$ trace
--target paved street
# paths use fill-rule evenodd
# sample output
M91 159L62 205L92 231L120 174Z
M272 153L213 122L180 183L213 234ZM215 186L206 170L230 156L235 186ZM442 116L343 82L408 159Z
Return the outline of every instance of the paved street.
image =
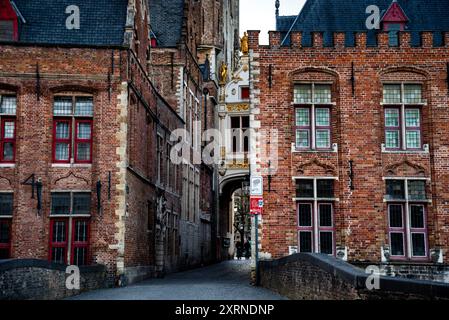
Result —
M223 300L280 300L284 298L268 290L258 287L254 287L249 284L250 276L250 263L247 261L240 261L234 260L207 267L180 273L171 274L162 279L150 279L137 284L122 288L99 290L82 294L70 299L83 300Z

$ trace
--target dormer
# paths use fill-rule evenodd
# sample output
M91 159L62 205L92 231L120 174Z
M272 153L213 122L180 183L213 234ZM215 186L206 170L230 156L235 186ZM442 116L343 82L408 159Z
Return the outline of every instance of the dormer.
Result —
M409 20L404 11L396 0L393 0L390 6L386 11L381 20L382 24L383 30L389 33L389 38L390 46L399 46L399 36L398 38L399 31L404 31Z
M0 0L0 41L18 41L18 16L13 6L9 0Z

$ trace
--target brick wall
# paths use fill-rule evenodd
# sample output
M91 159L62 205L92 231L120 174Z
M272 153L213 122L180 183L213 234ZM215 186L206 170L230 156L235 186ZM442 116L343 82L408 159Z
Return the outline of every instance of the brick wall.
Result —
M335 185L335 197L339 199L334 203L335 235L335 246L347 247L349 261L381 261L381 247L389 243L387 227L387 205L384 201L385 189L384 177L422 176L430 179L427 188L431 202L426 206L429 248L443 248L445 262L449 261L448 197L447 186L449 181L447 148L449 134L446 123L449 100L447 79L448 41L445 47L432 47L431 33L423 33L423 47L410 47L410 34L401 35L401 45L397 48L389 48L386 34L380 34L378 47L366 47L366 34L357 34L356 47L344 47L344 34L335 34L335 47L323 47L321 34L315 33L313 47L302 47L300 41L302 34L294 31L291 46L280 46L280 34L271 31L269 45L259 45L259 31L249 31L251 67L251 95L254 118L251 125L260 125L262 129L277 129L279 135L277 172L271 176L271 189L269 193L266 176L264 183L264 211L261 234L261 251L277 258L288 254L288 246L298 246L296 205L292 200L295 196L295 183L291 177L332 176L338 178ZM384 141L382 94L382 81L420 81L423 85L424 98L428 103L423 108L423 144L429 144L429 151L413 152L383 152L381 146ZM294 113L292 105L294 83L301 82L319 81L331 84L333 101L332 114L332 143L338 144L333 152L292 152L292 145L295 141L294 126ZM266 175L268 159L262 162L259 156L253 174L262 173ZM349 160L353 160L353 179L354 191L350 189ZM254 153L260 155L266 150L260 140Z

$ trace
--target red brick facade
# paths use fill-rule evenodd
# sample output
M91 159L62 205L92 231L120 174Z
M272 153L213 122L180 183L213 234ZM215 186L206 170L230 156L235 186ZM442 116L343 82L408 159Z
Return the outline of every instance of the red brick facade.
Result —
M12 43L0 45L0 96L16 98L16 113L6 118L15 120L15 161L0 164L0 192L13 195L12 216L0 217L0 221L7 221L11 228L9 258L31 258L55 260L60 253L61 262L75 264L76 254L83 255L79 249L75 254L74 249L84 245L87 250L86 259L82 264L106 264L111 280L130 281L170 269L171 257L178 255L177 216L180 212L180 168L166 161L172 131L183 126L184 122L153 87L144 64L149 46L146 14L139 12L147 6L135 6L136 30L127 31L130 35L129 46L120 47L32 46ZM56 163L54 156L56 120L64 119L53 115L55 103L59 96L87 97L93 101L93 116L87 117L92 123L92 161L76 163L76 157L70 154L68 163ZM85 192L90 200L89 212L77 216L73 206L64 214L57 215L52 209L52 194L56 192ZM34 197L32 197L32 186L25 183L31 175L42 184L41 190L34 184ZM87 229L75 222L79 220L87 222ZM156 261L158 249L165 261ZM74 234L79 227L87 236ZM60 226L51 228L52 221L61 222ZM52 251L57 245L62 247L58 253ZM78 145L75 136L71 147ZM77 137L78 127L71 133ZM157 208L164 201L164 210ZM159 163L158 156L165 160Z
M334 180L333 219L333 254L339 247L346 248L348 261L366 261L381 262L382 249L391 245L389 226L386 181L392 178L415 178L425 180L427 199L424 203L427 249L424 257L404 260L433 261L433 249L442 249L445 263L449 262L448 170L449 160L448 156L449 134L447 124L449 100L448 88L449 34L445 33L446 47L433 47L431 33L422 33L422 47L410 47L410 34L400 33L400 47L390 48L388 42L388 34L380 33L377 47L366 47L366 34L357 34L355 47L344 47L344 34L334 34L334 47L323 47L322 35L318 33L313 34L314 43L312 47L301 47L301 32L292 32L290 46L280 46L280 33L271 32L269 46L259 45L259 31L249 31L251 65L251 95L255 124L260 120L260 129L276 129L279 135L277 171L269 178L264 176L264 212L261 227L261 251L273 257L280 257L289 254L289 246L299 246L298 203L305 202L295 198L295 182L305 178L329 177ZM422 149L414 150L391 151L381 145L386 144L383 96L383 85L390 84L416 83L421 85L424 104L420 106L421 117ZM328 151L316 151L297 150L295 146L295 122L294 85L299 84L323 83L331 86L330 120L331 145ZM253 175L268 167L268 162L258 161L253 170ZM263 149L262 145L256 152L260 154Z

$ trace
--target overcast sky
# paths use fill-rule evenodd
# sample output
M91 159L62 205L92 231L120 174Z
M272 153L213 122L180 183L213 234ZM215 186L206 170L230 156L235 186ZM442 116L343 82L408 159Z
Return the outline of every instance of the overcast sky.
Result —
M261 44L268 44L268 30L275 30L275 0L240 0L240 30L242 34L247 30L261 30L260 39ZM304 4L306 0L280 0L280 15L297 15Z

